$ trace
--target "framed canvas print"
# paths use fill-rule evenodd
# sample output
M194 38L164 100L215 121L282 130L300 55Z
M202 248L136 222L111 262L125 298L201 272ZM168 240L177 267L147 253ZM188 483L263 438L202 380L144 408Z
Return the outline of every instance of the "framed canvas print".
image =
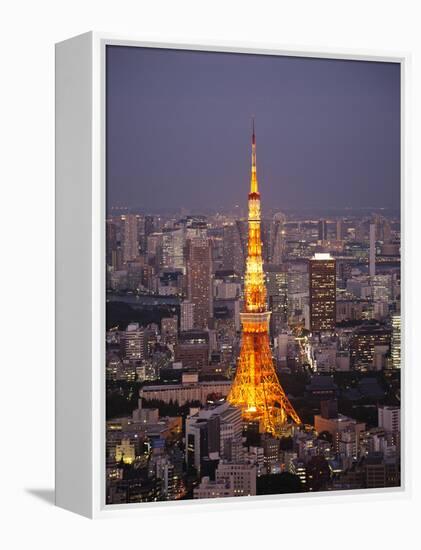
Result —
M93 518L143 508L191 506L200 502L211 506L283 499L366 499L408 490L406 423L408 368L406 362L404 261L407 238L404 220L406 159L405 141L407 56L362 53L302 51L228 44L158 44L88 33L56 45L56 504Z

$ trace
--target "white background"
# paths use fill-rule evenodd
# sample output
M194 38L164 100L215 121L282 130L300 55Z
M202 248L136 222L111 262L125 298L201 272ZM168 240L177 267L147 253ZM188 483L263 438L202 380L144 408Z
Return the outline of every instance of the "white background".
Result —
M2 434L0 479L1 539L9 539L4 548L69 548L94 546L98 548L144 548L148 545L161 548L263 548L267 546L302 548L415 548L419 544L420 500L420 432L415 428L421 417L415 388L421 388L418 355L408 357L413 397L410 410L413 465L410 477L413 497L405 499L399 497L332 504L329 498L312 503L308 501L273 503L264 507L225 509L210 513L194 508L173 514L161 508L142 521L142 516L93 522L51 506L53 482L53 396L54 206L54 43L89 30L105 31L146 39L182 41L232 40L273 43L280 47L347 48L362 50L409 51L413 57L411 121L412 181L412 212L420 205L420 135L421 59L420 19L413 1L356 0L352 2L313 0L268 1L262 0L201 0L132 1L124 0L16 1L3 4L0 21L1 60L0 179L2 192L1 213L1 278L0 333L2 337L0 401ZM418 328L416 311L420 311L419 292L414 283L410 297L414 310L409 329L414 335ZM419 247L420 223L413 214L413 257ZM418 282L420 273L413 260L412 277ZM74 338L77 345L78 329L75 325Z

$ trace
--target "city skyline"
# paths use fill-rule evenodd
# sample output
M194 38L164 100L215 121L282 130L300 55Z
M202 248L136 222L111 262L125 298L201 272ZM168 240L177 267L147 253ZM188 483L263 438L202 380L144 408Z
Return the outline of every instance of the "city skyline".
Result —
M193 85L190 95L178 95L183 88L155 90L154 100L147 93L140 103L149 114L149 126L140 128L137 91L123 78L117 80L126 101L108 101L107 182L108 213L106 221L106 504L116 504L359 489L399 487L401 482L400 374L401 370L401 243L399 177L390 173L385 186L386 159L377 156L371 169L356 153L363 141L349 131L370 124L359 111L327 155L336 168L356 161L348 176L350 182L359 172L378 185L362 190L338 180L318 181L323 170L312 171L314 156L326 154L316 148L312 155L292 139L295 156L289 165L302 167L296 210L276 206L285 198L273 181L282 163L273 164L277 149L276 124L270 125L263 112L262 124L233 125L226 136L221 135L217 118L211 122L206 107L210 92ZM314 77L333 67L348 68L347 81L355 83L354 64L307 59L304 66ZM204 66L242 60L253 74L262 59L247 55L206 54ZM146 52L153 58L154 84L174 77L180 58L168 67L156 50ZM374 105L385 107L376 64L364 64ZM344 210L330 206L326 194L347 196L349 190L362 204ZM379 144L400 142L397 128L389 141L381 131L391 120L383 110L378 126L371 128ZM392 185L395 201L388 210L370 206L372 198L384 197L387 185ZM252 96L262 99L254 85L238 100L231 87L230 104L247 105ZM128 69L111 47L108 62L110 81L116 76L115 68ZM192 144L186 140L186 129L208 116ZM130 73L136 81L139 58L145 64L144 50L135 48ZM176 52L191 72L200 54ZM345 160L340 152L345 135L358 145ZM303 69L303 60L278 58L288 62L281 75L289 81L291 65ZM340 96L346 87L348 107L355 106L355 98L340 78L335 84ZM115 178L115 155L131 181ZM337 105L331 129L346 126ZM128 192L126 205L114 205L115 197ZM192 176L199 166L204 176L192 187ZM313 112L313 129L327 113ZM229 159L233 184L228 186L225 166ZM243 130L248 139L247 158L242 155ZM224 208L213 212L212 201L224 201ZM262 88L274 92L269 75ZM293 119L295 136L304 127ZM210 79L199 70L201 86ZM298 97L304 90L293 81ZM220 77L221 90L227 91L224 78ZM209 147L209 135L219 138ZM187 108L192 117L179 116ZM121 120L121 134L113 121ZM133 113L129 121L124 114L126 109ZM280 97L274 104L286 108ZM194 205L197 196L203 206Z
M219 210L227 205L247 207L241 200L241 184L247 178L246 163L248 153L246 136L250 132L251 117L255 115L262 151L259 160L259 169L267 204L277 204L279 209L393 207L399 202L400 156L400 79L399 64L171 50L109 46L107 50L107 176L109 206L128 206L156 212L159 207Z

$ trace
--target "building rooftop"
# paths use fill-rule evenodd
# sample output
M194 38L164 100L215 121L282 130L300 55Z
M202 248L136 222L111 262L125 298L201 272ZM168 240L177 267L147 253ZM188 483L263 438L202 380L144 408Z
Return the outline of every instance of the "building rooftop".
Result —
M312 259L315 260L333 260L333 257L329 254L331 253L318 253L316 252L313 257Z
M166 389L184 389L189 387L206 386L215 386L226 385L228 386L232 384L232 380L221 380L217 381L204 381L191 383L177 384L172 384L150 385L145 386L140 390L155 391Z
M327 418L324 420L328 420L328 421L341 423L352 422L356 423L357 421L354 419L346 416L340 413L338 413L336 417L331 418ZM324 418L320 413L319 415L315 415L315 417Z
M312 376L310 383L306 387L306 389L310 390L322 388L325 389L337 389L337 386L331 376L322 375Z

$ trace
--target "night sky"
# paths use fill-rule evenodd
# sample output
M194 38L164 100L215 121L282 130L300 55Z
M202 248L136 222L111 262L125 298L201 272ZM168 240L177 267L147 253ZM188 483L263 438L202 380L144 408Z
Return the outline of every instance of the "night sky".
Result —
M263 207L281 210L317 208L399 208L400 186L400 69L399 64L205 52L107 46L107 206L126 206L148 213L171 208L199 212L208 209L232 210L235 204L244 205L247 197L250 169L251 117L255 115L257 143L257 167Z

